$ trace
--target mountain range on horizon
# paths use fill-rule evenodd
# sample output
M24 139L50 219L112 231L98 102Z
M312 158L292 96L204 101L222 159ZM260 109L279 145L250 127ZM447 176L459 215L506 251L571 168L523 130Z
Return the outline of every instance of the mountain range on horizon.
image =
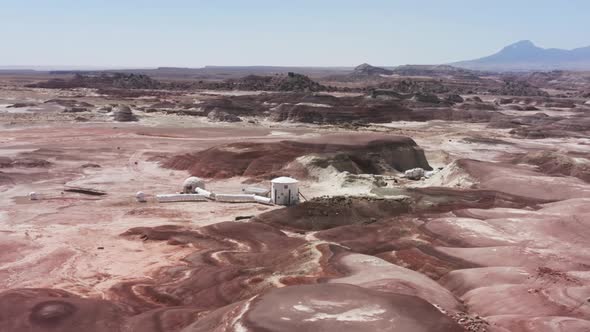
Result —
M424 69L452 70L452 67L462 70L495 71L499 72L516 71L546 71L557 70L590 71L590 46L582 47L569 50L554 48L543 48L536 45L531 40L522 40L507 46L494 54L476 59L436 65L417 65L381 66L377 67L365 64L355 67L272 66L259 65L255 66L250 65L242 66L220 66L212 65L201 67L169 67L137 68L121 66L106 67L88 66L4 66L0 65L0 70L13 72L32 71L108 71L118 70L125 71L207 71L217 71L225 69L239 71L260 73L296 71L300 69L316 72L349 71L358 76L389 75L396 73L401 74L408 70Z
M590 46L568 50L553 48L543 48L536 45L529 40L523 40L507 46L495 54L477 59L450 63L453 66L468 69L490 71L523 71L572 70L590 70Z

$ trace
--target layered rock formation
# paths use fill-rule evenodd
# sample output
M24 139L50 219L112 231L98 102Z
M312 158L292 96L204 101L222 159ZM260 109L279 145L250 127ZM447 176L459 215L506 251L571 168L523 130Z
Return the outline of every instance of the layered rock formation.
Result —
M47 81L28 85L28 87L60 89L83 88L109 88L132 89L156 89L163 88L165 85L160 82L153 79L146 75L138 74L115 73L111 74L107 73L102 73L95 75L88 75L76 74L70 79L54 79Z
M208 113L207 118L212 121L229 122L240 122L242 121L237 115L228 113L224 111L222 111L218 109L214 109L214 110Z
M354 68L354 70L351 76L358 76L356 77L365 76L369 76L367 77L373 76L388 75L392 75L393 71L384 68L378 67L373 66L366 63L364 63Z
M284 168L301 156L316 155L323 159L326 167L332 165L343 167L355 173L389 174L417 167L431 169L426 160L422 151L411 138L383 135L332 135L318 140L284 141L277 143L233 143L216 147L196 153L174 156L163 163L164 167L188 171L195 176L217 178L227 178L235 176L256 177L268 178L280 175L285 172Z

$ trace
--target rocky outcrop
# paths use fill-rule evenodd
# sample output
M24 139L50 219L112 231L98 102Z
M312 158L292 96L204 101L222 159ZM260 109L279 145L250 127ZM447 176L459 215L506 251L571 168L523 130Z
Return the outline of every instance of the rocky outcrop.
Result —
M539 171L545 174L554 175L561 175L577 177L587 182L590 182L590 161L580 161L565 154L552 151L540 151L536 152L531 152L519 157L514 160L515 163L524 163L536 166Z
M413 101L415 101L423 103L428 103L437 104L441 102L441 100L436 95L432 94L420 93L416 93L412 98Z
M457 94L449 94L444 97L444 99L445 101L453 103L460 103L464 102L464 98Z
M277 91L295 91L314 92L326 90L326 88L320 84L312 80L308 77L304 75L291 72L289 72L286 77L282 77L279 81L277 85Z
M325 160L325 164L321 165L317 161L315 166L327 167L334 161L344 158L348 161L348 170L357 173L386 174L396 173L417 167L431 169L422 151L413 140L407 137L403 137L380 135L333 135L321 140L282 141L277 143L234 143L215 147L196 153L174 156L164 162L163 167L181 170L187 170L194 176L213 178L226 178L237 176L269 178L286 173L283 169L300 156L313 155Z
M382 104L370 104L355 106L328 106L304 104L290 104L284 103L275 108L270 111L270 120L279 122L284 121L321 124L370 123L387 123L405 115L409 116L411 110L398 103Z
M54 79L44 82L27 85L29 87L39 88L60 89L85 88L90 88L103 89L107 88L128 89L157 89L165 87L165 84L155 80L146 75L140 74L115 73L111 74L107 73L102 73L95 75L89 75L75 74L71 79Z
M354 70L351 76L356 76L361 77L363 76L368 77L386 75L386 76L394 74L393 73L393 71L384 68L372 66L372 65L365 63L362 64L354 68Z
M319 197L286 209L264 213L254 218L253 221L259 222L284 228L294 231L322 231L342 226L353 225L368 225L388 216L408 213L411 209L411 200L385 199L381 199L366 197ZM340 216L347 216L345 219Z
M408 97L405 95L397 92L393 90L383 89L372 89L369 95L371 98L383 100L400 100L405 99Z
M130 107L126 105L119 105L114 109L113 114L113 118L115 121L122 122L129 122L138 121L137 117L134 115Z
M20 103L11 104L13 105L8 105L7 108L21 108L30 107L34 107L38 105L37 103L27 102L18 102Z
M490 123L490 126L498 127L500 125L505 125L504 128L515 128L509 132L519 137L536 139L540 138L557 137L577 137L586 138L590 133L590 119L582 115L568 118L556 116L550 116L544 113L537 113L532 115L515 117L506 117L498 116L495 120Z
M91 108L95 106L91 104L90 103L73 99L51 99L46 101L43 103L50 104L55 104L63 107L70 108Z
M520 81L516 81L506 80L503 85L497 88L492 88L488 89L489 93L498 95L513 96L550 96L547 92L540 89L531 85L526 82Z
M451 109L453 102L442 99L432 94L402 94L389 90L374 90L369 96L337 97L328 94L312 93L274 93L238 96L225 96L205 100L198 104L191 105L190 109L181 108L175 104L176 108L171 109L165 108L160 109L148 108L145 112L158 112L194 116L206 116L213 112L211 116L214 121L220 113L232 118L254 117L266 118L272 121L281 122L285 121L306 123L335 125L352 127L374 123L388 123L394 121L418 121L441 120L455 121L486 122L491 118L493 112L476 112L479 111L494 111L497 107L491 103L464 102Z
M409 179L412 180L418 180L422 179L425 175L425 173L424 169L420 168L412 168L414 169L406 170L404 173L404 177Z
M89 112L89 109L82 107L71 107L63 110L64 113L76 113Z
M433 77L448 77L468 79L477 79L478 75L485 74L482 72L473 71L447 65L404 65L395 67L392 71L394 74L402 76L410 76Z
M328 88L304 75L292 72L288 72L287 75L267 76L249 75L239 79L228 80L224 83L228 88L236 90L255 91L265 91L316 92L329 90Z
M575 108L576 106L576 104L574 102L566 100L561 101L559 100L555 100L553 101L547 102L543 105L544 107L553 108Z
M219 109L214 109L214 110L210 112L207 116L207 117L210 121L229 122L240 122L242 121L237 115L228 113Z
M457 108L465 110L483 110L492 111L497 109L497 108L494 104L482 102L466 102L457 106Z

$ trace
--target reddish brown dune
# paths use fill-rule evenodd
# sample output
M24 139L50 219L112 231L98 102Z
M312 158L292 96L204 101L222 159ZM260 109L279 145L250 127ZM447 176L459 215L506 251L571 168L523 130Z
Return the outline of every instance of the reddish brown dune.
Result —
M289 237L276 228L256 222L226 222L195 229L176 226L147 227L131 229L123 235L134 241L166 241L169 245L194 247L195 252L184 258L183 264L162 268L149 279L117 284L105 294L110 301L83 299L61 291L41 290L14 290L0 294L0 328L10 331L125 331L129 328L146 331L253 331L358 330L362 327L387 331L393 327L408 331L463 331L448 316L467 326L494 326L490 331L533 331L528 327L537 326L543 331L583 331L587 323L590 273L588 253L573 249L583 246L587 231L588 198L548 204L535 211L503 208L454 210L446 212L390 218L397 210L372 209L390 217L373 223L342 226L300 237ZM439 277L450 271L439 283L425 276ZM480 317L463 314L464 310L484 316L488 323ZM555 324L560 328L543 329L544 324ZM566 210L571 214L567 221L563 217ZM379 255L381 259L366 254Z
M83 299L64 291L40 289L24 289L8 291L0 294L0 330L13 332L28 331L58 331L62 332L93 331L121 331L124 324L124 316L129 313L122 307L108 301L89 299Z
M85 331L108 332L127 331L164 332L183 331L187 332L232 331L357 331L367 329L371 331L384 331L433 332L437 331L460 332L464 329L426 301L414 296L377 291L357 286L342 284L326 284L322 285L296 286L272 290L208 313L193 307L180 307L151 310L139 315L133 315L125 307L101 300L83 299L63 291L34 289L15 290L0 294L0 330L5 331Z
M191 331L210 331L217 327L227 326L227 330L242 331L336 331L340 332L365 330L370 331L400 331L415 332L438 331L459 332L465 330L427 302L417 297L376 291L345 284L327 284L289 287L274 290L235 306L223 309L218 313L214 312L204 320L191 326Z
M179 305L189 305L201 308L214 309L238 301L246 299L266 289L285 284L314 283L319 278L334 274L327 261L321 262L323 253L329 258L341 249L325 245L318 247L306 243L303 239L291 238L274 228L260 223L241 223L227 222L204 227L194 231L177 227L137 228L129 231L123 235L146 241L165 241L174 245L191 245L197 248L194 254L185 258L186 266L160 270L156 278L157 282L150 280L124 285L113 291L116 297L140 310L162 306Z
M314 236L319 239L340 244L355 252L379 257L392 263L407 267L424 274L432 278L437 279L449 272L458 269L470 268L479 266L460 259L454 259L437 251L434 246L449 245L452 241L447 242L436 235L426 231L423 223L416 220L409 215L395 218L386 218L368 225L352 225L337 227L315 233ZM395 251L395 255L390 254Z

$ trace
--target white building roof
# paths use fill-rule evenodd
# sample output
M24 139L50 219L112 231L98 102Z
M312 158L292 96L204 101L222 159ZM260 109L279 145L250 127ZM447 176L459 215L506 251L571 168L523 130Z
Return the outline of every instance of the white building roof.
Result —
M292 184L297 183L299 182L295 179L288 177L279 177L271 180L271 183L286 184Z

